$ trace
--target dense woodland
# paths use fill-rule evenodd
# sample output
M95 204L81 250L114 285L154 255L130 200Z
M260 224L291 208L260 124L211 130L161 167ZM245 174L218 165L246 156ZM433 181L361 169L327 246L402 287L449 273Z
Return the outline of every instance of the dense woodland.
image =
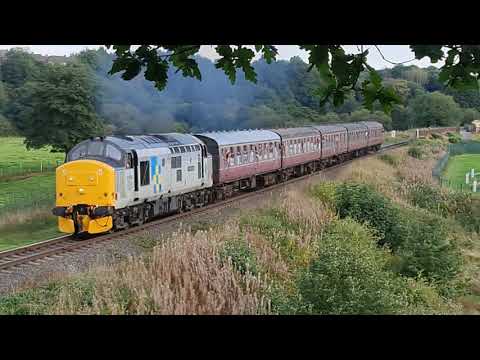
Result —
M439 70L435 67L397 66L379 71L385 85L392 86L401 97L403 105L395 105L391 114L384 113L379 104L372 113L363 107L363 99L359 93L353 93L339 108L329 104L320 107L319 89L322 84L316 68L308 71L308 65L297 57L268 64L263 59L253 63L258 79L256 84L244 79L243 73L238 72L238 80L233 86L224 74L216 69L209 59L197 57L203 80L186 78L170 69L168 75L168 86L161 92L141 76L128 81L121 79L120 74L108 75L114 56L102 49L85 51L72 57L68 64L51 64L38 61L28 52L16 49L8 51L0 63L0 134L17 133L26 137L28 146L37 147L52 143L57 150L67 150L78 141L94 134L136 134L152 132L219 130L292 126L313 123L376 120L382 122L387 130L396 129L401 130L416 127L460 125L480 117L480 93L475 90L463 91L444 88L438 79Z

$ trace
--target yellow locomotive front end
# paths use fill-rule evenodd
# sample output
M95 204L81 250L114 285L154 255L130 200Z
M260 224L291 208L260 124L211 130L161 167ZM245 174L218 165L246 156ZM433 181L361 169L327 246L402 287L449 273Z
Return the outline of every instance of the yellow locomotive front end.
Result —
M53 214L58 216L58 224L60 232L77 234L82 233L96 234L106 232L112 229L113 225L113 215L115 204L115 171L113 167L103 162L89 159L71 161L66 163L56 169L56 206L53 210Z

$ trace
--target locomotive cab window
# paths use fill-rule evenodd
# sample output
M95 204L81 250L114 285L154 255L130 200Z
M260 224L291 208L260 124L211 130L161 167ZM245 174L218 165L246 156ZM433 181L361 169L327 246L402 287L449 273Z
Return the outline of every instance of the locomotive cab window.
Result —
M120 150L119 150L115 147L109 144L107 144L106 149L106 157L110 158L117 161L121 161L122 157L122 154Z
M140 174L141 186L145 186L150 184L150 172L149 161L141 161L140 164Z
M79 159L85 156L87 152L87 148L86 145L81 145L83 146L80 146L76 149L72 151L69 155L69 160L71 161Z
M104 151L105 144L99 141L94 141L96 142L91 142L88 147L88 155L98 156L102 156Z

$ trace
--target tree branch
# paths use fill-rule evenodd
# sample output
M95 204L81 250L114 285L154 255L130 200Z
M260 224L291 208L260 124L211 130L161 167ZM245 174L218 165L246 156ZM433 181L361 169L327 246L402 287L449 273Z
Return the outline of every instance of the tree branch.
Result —
M413 58L413 59L401 62L394 62L389 60L385 58L383 54L377 45L374 45L377 50L380 54L383 60L391 64L395 65L399 65L411 62L415 60L415 58Z

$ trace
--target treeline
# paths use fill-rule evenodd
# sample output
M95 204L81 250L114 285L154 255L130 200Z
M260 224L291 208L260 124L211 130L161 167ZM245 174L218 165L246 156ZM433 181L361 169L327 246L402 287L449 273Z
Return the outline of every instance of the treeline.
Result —
M397 66L379 71L386 85L394 87L402 99L403 105L396 105L390 115L385 114L379 106L371 112L363 108L361 95L354 93L339 107L335 108L329 104L321 107L318 92L322 80L315 69L308 71L308 65L297 57L268 64L261 60L254 63L258 80L256 84L246 81L242 73L238 73L236 85L232 85L223 72L216 69L212 61L197 57L203 81L184 77L170 69L168 87L161 93L141 75L129 81L122 80L119 74L112 76L108 75L114 56L100 49L84 51L72 57L67 65L41 63L26 51L10 50L0 64L0 132L4 134L19 132L26 136L31 146L39 146L42 142L63 144L65 148L79 139L98 133L136 134L154 132L219 130L292 126L314 123L374 120L382 122L387 130L434 126L458 126L480 117L480 94L476 91L462 91L446 89L438 79L439 70L434 67Z

